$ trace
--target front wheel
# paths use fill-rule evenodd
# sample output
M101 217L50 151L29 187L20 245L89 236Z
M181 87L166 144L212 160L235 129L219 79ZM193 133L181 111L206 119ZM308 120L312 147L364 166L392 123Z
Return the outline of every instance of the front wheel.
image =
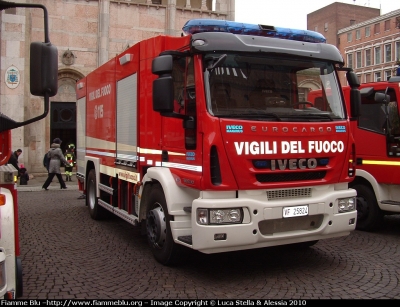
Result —
M351 187L357 191L357 216L356 229L364 231L372 231L380 228L383 223L383 213L380 209L377 202L374 192L369 188L364 185L358 184Z
M87 182L86 191L87 189L86 201L87 207L88 205L90 215L92 219L97 220L102 219L106 216L107 212L107 210L99 205L96 193L97 185L95 170L93 169L89 171Z
M155 259L163 265L174 265L180 260L181 246L175 243L172 237L170 225L170 221L172 220L172 216L168 214L165 196L161 186L159 184L152 187L151 192L148 197L146 219L146 233L148 242Z

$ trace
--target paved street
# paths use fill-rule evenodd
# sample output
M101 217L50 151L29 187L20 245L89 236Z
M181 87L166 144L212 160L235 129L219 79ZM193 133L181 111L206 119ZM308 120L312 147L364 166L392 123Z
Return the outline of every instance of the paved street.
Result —
M24 299L64 298L113 299L250 299L400 299L400 216L386 217L385 229L375 233L354 231L349 237L320 241L314 246L305 250L285 248L269 248L221 254L207 255L188 250L188 260L177 267L165 267L155 261L147 245L146 238L140 235L139 229L117 218L104 221L94 221L90 217L84 200L77 199L81 194L77 189L59 190L58 182L53 182L54 189L47 191L38 191L41 189L19 190L18 195L20 206L20 230L24 288Z

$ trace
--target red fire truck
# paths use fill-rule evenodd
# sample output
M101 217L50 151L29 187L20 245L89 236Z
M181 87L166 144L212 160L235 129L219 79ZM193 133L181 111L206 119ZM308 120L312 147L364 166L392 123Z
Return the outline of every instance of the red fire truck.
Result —
M361 110L359 116L351 121L352 129L357 148L356 153L357 164L356 177L349 185L357 191L357 221L356 228L360 230L371 231L379 229L383 224L384 215L400 213L400 178L399 174L400 158L400 136L398 103L400 99L400 76L393 76L388 81L365 83L360 84L361 101ZM325 108L327 104L319 89L309 93L308 100ZM345 85L343 89L346 101L350 102L350 87Z
M358 213L357 224L357 229L364 230L375 230L380 228L383 224L384 215L400 213L400 129L399 124L400 76L393 76L387 81L361 84L360 89L362 99L360 116L358 122L354 122L354 136L357 146L357 168L355 181L349 183L351 187L357 190L357 209ZM348 86L344 90L347 98Z
M14 299L23 295L22 271L22 263L20 257L20 253L18 229L18 198L15 179L17 176L17 171L12 165L7 163L12 151L11 130L23 126L41 119L47 115L49 108L49 97L54 96L57 92L57 81L58 61L57 48L52 45L49 40L48 32L47 9L43 5L37 4L16 3L0 1L0 10L17 7L23 8L38 8L43 10L44 14L44 22L45 42L32 42L30 48L30 90L32 95L44 97L44 113L38 116L22 122L17 122L6 115L0 112L0 299Z
M356 228L355 190L348 188L348 183L355 178L355 149L346 107L336 71L345 69L342 57L336 47L328 44L323 36L315 32L225 21L200 19L187 21L181 37L159 36L141 41L101 66L77 82L77 172L80 188L85 194L90 216L96 220L113 213L131 224L141 226L156 260L165 265L178 263L184 246L204 253L216 253L290 244L309 246L322 239L345 236ZM304 108L311 104L304 99L312 86L329 92L330 109ZM360 101L357 76L349 69L346 74L352 93L352 106L355 111Z

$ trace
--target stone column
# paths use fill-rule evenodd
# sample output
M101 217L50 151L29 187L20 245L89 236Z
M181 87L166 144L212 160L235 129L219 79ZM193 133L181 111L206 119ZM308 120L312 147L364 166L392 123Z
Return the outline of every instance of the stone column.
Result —
M208 10L206 2L206 0L202 0L201 3L201 10Z
M165 34L173 36L176 36L175 22L176 8L176 0L168 0L167 6L166 19L166 27Z
M227 15L226 20L235 21L235 0L226 0L228 1L227 6ZM237 22L241 22L240 20Z
M98 32L98 66L100 66L109 60L109 40L108 35L109 37L110 11L110 0L99 0L99 5Z
M186 0L186 4L185 8L186 8L190 9L191 7L191 0Z

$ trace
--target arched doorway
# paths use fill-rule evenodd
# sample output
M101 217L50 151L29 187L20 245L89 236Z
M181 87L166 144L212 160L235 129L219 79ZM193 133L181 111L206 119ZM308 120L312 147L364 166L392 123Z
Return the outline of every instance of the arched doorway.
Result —
M54 138L59 138L63 141L61 147L64 153L67 145L71 143L76 144L76 82L84 76L82 74L70 69L65 70L60 70L58 76L58 91L57 95L51 98L49 118L49 132L50 139L48 140L50 144Z

